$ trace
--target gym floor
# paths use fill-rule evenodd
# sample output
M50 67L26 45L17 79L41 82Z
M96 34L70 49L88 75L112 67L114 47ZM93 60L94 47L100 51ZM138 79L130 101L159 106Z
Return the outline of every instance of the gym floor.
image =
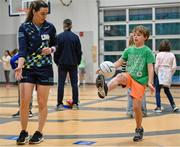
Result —
M72 110L67 108L63 111L56 111L57 86L56 85L51 88L48 104L48 111L49 111L46 124L43 132L45 140L37 146L79 146L79 147L88 145L95 146L145 146L161 147L174 146L180 146L180 112L172 112L169 102L162 89L161 95L162 104L164 111L158 114L153 111L156 106L155 103L155 96L150 94L149 90L146 91L146 97L148 112L148 116L143 118L143 125L145 132L143 141L139 142L133 142L132 140L134 133L135 125L135 121L133 118L129 118L126 114L127 100L127 89L118 88L112 91L106 99L99 99L97 96L97 91L95 85L84 85L80 86L80 110ZM18 111L18 106L17 101L18 97L17 86L12 86L6 89L2 84L0 87L0 146L16 146L16 139L21 129L20 125L19 118L12 118L12 115ZM33 110L32 108L33 116L29 119L28 130L29 134L32 135L37 128L38 114L38 108L36 94L33 97ZM180 91L178 86L176 86L171 88L172 93L177 106L180 106ZM71 99L71 86L66 84L64 100ZM24 146L30 146L28 144Z

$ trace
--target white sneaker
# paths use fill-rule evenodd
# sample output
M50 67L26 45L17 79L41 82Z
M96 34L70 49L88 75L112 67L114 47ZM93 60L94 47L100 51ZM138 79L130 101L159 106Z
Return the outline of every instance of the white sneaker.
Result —
M173 107L173 112L176 112L180 109L176 106Z
M162 113L162 111L160 107L156 107L154 110L154 112L158 113Z

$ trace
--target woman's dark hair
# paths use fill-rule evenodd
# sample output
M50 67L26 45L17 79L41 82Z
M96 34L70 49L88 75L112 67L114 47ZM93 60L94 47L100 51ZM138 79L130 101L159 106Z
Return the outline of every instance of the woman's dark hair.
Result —
M40 10L40 8L48 8L48 4L42 0L38 0L31 2L27 16L27 17L25 21L25 22L32 21L33 17L33 10L37 11L36 12Z
M7 52L10 57L11 55L9 50L5 50L5 52Z
M165 51L163 52L170 52L171 50L171 45L169 41L170 40L162 40L159 47L159 52Z

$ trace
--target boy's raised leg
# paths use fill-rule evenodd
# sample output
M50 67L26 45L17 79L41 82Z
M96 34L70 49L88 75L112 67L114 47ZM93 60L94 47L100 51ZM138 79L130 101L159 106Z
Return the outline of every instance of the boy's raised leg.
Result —
M103 75L99 74L96 79L96 86L98 90L98 96L101 98L105 98L106 95L107 97L108 88L106 82L105 84L105 79Z

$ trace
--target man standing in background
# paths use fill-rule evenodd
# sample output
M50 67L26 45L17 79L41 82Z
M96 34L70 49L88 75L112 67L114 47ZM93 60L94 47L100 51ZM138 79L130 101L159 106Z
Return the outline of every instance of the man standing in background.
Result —
M61 33L57 35L57 45L56 50L54 54L54 60L58 67L58 90L57 97L58 95L57 104L57 109L58 111L62 111L64 108L63 104L64 90L65 81L67 73L69 73L72 89L72 96L73 104L72 109L76 110L79 109L78 104L79 99L78 86L78 65L80 64L81 58L82 53L80 40L78 36L79 35L77 35L71 31L72 25L72 21L69 19L65 19L63 22L63 26L64 32Z

